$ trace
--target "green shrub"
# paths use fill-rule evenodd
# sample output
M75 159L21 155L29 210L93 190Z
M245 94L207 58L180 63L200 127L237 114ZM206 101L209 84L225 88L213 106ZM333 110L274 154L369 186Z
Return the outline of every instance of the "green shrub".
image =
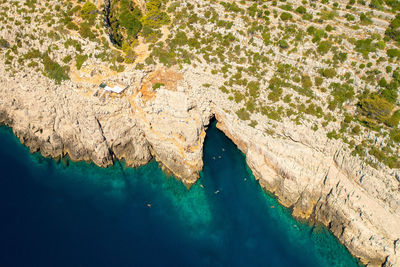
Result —
M0 49L5 48L9 48L10 46L9 42L5 39L1 37L0 38Z
M390 134L391 139L395 142L398 143L400 143L400 129L393 129Z
M255 105L254 100L250 99L251 100L247 101L246 106L246 110L252 113L255 111Z
M252 119L249 125L250 126L254 128L258 123L257 121L253 120Z
M385 34L390 38L400 43L400 14L397 14L396 16L391 22L388 28L386 29Z
M372 147L369 151L368 153L371 155L375 156L379 161L382 161L386 156L384 152L380 150L376 147Z
M137 57L137 55L134 50L130 47L125 51L125 56L124 61L125 63L130 64L134 63Z
M242 109L239 109L236 113L239 118L239 119L244 120L248 120L250 119L250 115L248 111L244 108L240 108Z
M219 89L224 93L228 94L229 92L229 90L224 86L220 86Z
M358 112L363 116L381 123L385 122L390 119L392 110L393 109L393 105L384 98L379 96L375 94L372 94L368 96L361 99L358 104Z
M328 78L334 78L337 74L335 69L333 68L326 68L324 69L320 69L320 72L323 77Z
M244 98L244 95L239 92L240 91L235 91L234 94L234 99L236 103L237 103L241 102Z
M312 87L313 84L311 79L310 76L306 75L303 75L301 79L303 89L304 88L308 88Z
M307 115L308 114L315 116L319 118L322 118L324 114L322 108L320 106L316 106L314 103L310 103L304 111Z
M390 127L398 127L400 120L400 110L398 110L392 114L392 116L385 121L385 124Z
M270 79L268 88L272 91L268 94L268 99L274 102L280 101L279 100L283 91L281 87L282 83L282 81L278 78L274 76Z
M70 62L72 60L72 56L70 55L68 55L63 58L63 62L66 64Z
M119 15L119 26L124 28L126 30L126 34L131 38L135 38L142 28L142 25L139 19L141 16L141 12L137 9L139 8L135 7L132 12L130 9L125 9L121 6L121 12ZM128 4L124 4L124 5L128 6Z
M354 90L352 86L346 83L342 84L338 83L331 83L329 88L333 91L330 92L334 99L329 104L335 107L341 107L345 101L351 100L354 96Z
M285 96L283 99L284 102L286 103L290 103L291 102L291 98L293 96L290 94L286 95Z
M303 6L299 6L295 11L300 14L306 14L307 11L305 7Z
M333 59L338 61L342 63L345 61L346 61L347 57L347 53L343 52L338 52L340 53L335 53Z
M30 67L34 68L32 67L38 67L39 65L37 62L33 61L27 64L29 65L26 66Z
M224 6L225 10L228 11L236 13L242 13L243 15L244 11L244 10L238 6L235 2L231 3L227 2L220 2L221 5Z
M384 2L382 1L384 0L371 0L370 5L368 5L372 8L379 9L379 10L383 9L383 6L382 6Z
M322 29L315 29L314 27L314 31L312 31L313 39L312 37L312 42L316 43L321 41L322 38L326 38L327 37L327 33ZM311 28L311 30L313 29L310 26L309 29Z
M145 16L141 19L143 26L147 26L153 28L158 28L169 23L170 22L170 18L169 17L166 13L162 11L162 0L149 0L146 4L146 12Z
M378 41L376 44L377 48L381 50L385 49L386 45L386 43L382 40Z
M29 51L25 54L24 55L24 59L29 59L40 58L42 55L38 49L33 49Z
M123 72L125 69L124 65L118 65L114 64L110 66L110 69L117 72Z
M150 55L145 59L145 63L148 65L150 65L155 64L155 63L154 59L152 55Z
M82 52L82 47L79 41L72 39L67 39L64 44L64 47L68 49L70 46L74 47L77 52Z
M359 52L366 58L367 58L369 53L372 52L376 52L376 45L374 44L372 39L366 39L364 40L357 40L355 46L355 50Z
M371 18L367 17L367 15L363 13L361 13L360 17L360 21L362 25L368 25L372 24L372 22Z
M325 30L328 32L330 32L335 29L334 28L332 25L328 24L325 28Z
M399 49L395 49L395 48L393 49L389 49L387 50L387 54L390 58L394 58L395 57L400 58L400 51Z
M397 102L398 94L399 83L394 77L389 84L382 84L383 89L380 91L380 95L384 97L385 99L391 103L395 104Z
M290 11L294 8L289 4L285 4L278 7L280 8L287 11Z
M357 19L354 17L355 16L349 13L348 13L344 16L347 20L348 21L354 21Z
M327 133L327 137L330 139L339 139L340 136L338 134L335 130L333 130Z
M144 64L142 63L138 63L137 65L136 63L135 69L139 70L143 70L144 68Z
M361 158L365 156L365 145L366 144L362 143L361 144L356 146L354 150L353 150L351 154L354 156L358 155L358 156L362 157Z
M312 20L313 19L313 15L308 13L306 15L305 13L302 17L303 20Z
M317 78L316 76L314 80L315 82L316 87L317 86L321 86L323 82L323 78L319 76L317 76Z
M279 42L279 46L283 49L285 49L289 47L289 46L288 42L284 39L281 39Z
M385 0L385 2L390 8L391 6L392 12L396 12L400 11L400 5L399 1L393 0Z
M281 121L281 114L283 114L283 110L282 107L280 107L276 109L274 107L270 106L262 106L261 109L261 113L266 116L270 119L277 121Z
M360 134L361 130L361 127L358 125L357 125L353 127L352 132L352 133L357 135Z
M322 20L331 20L335 18L338 14L337 15L337 11L334 10L330 11L326 10L322 10L320 16Z
M280 16L281 20L286 21L291 20L293 17L290 13L286 12L282 12Z
M177 63L176 54L174 51L161 48L154 48L152 54L156 59L157 57L159 61L164 65L169 67L174 65Z
M82 8L80 12L81 17L89 23L92 24L95 22L96 17L97 13L97 9L95 5L92 2L88 1L82 6Z
M79 26L74 22L72 21L67 21L69 22L65 23L67 28L71 30L75 30L77 31L79 30Z
M54 80L58 84L60 84L62 80L67 80L70 78L69 77L65 69L58 64L58 63L54 61L46 54L42 57L42 62L44 66L44 73L50 78Z
M276 88L268 94L268 99L274 102L280 101L279 100L281 96L283 91L282 88Z
M332 43L330 41L326 40L327 41L321 41L318 46L317 50L320 54L324 55L324 54L328 53L332 46Z
M82 38L87 38L91 40L95 40L96 37L94 33L91 28L91 24L90 24L86 22L80 25L79 34L80 34Z
M400 167L400 163L397 157L395 156L391 156L383 151L376 147L372 147L369 151L369 154L374 156L379 162L381 162L386 165L390 168L398 168Z
M247 88L251 97L256 98L259 96L259 91L260 83L255 81L251 81L247 84Z
M78 70L80 70L83 64L88 58L88 56L86 55L77 55L75 59L76 61L76 66Z
M112 2L108 18L110 23L110 30L112 38L118 46L122 46L124 41L131 43L135 39L142 28L142 21L141 23L142 14L139 8L135 5L134 1L126 0L116 0Z
M153 90L156 90L163 86L166 86L162 83L156 83L152 86Z

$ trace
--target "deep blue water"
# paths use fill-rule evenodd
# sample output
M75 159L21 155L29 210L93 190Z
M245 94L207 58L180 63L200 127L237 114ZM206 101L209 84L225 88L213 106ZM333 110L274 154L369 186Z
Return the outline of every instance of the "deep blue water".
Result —
M166 177L155 162L137 169L125 168L119 163L110 168L102 169L88 163L58 162L44 158L37 154L30 155L28 149L20 144L9 128L0 126L0 266L75 266L274 266L358 266L356 261L324 227L311 227L294 220L287 209L280 206L274 198L264 193L246 166L244 155L238 151L234 144L212 125L208 131L204 151L204 170L198 183L188 190L172 177Z

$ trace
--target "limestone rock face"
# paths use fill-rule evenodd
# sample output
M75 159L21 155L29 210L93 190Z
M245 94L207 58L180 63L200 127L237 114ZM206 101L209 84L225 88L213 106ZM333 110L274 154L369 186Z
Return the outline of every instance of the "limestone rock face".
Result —
M202 158L205 133L204 125L208 125L211 114L210 109L200 111L195 102L186 92L164 88L160 88L156 93L149 90L154 97L147 98L137 89L142 86L143 72L130 73L130 79L124 74L123 80L130 80L131 87L127 89L125 97L110 95L96 86L87 86L83 89L72 82L57 86L33 73L20 77L12 77L5 75L0 78L0 122L9 125L22 142L28 146L32 152L40 151L44 156L59 157L67 155L73 160L92 161L99 166L106 167L113 164L114 159L124 160L128 166L139 166L145 164L154 158L189 186L194 184L203 165Z
M145 164L151 159L150 146L144 137L144 133L138 128L130 110L125 105L129 105L128 101L118 100L110 104L104 103L97 98L88 98L74 90L72 85L55 86L43 79L33 80L35 75L27 77L16 77L12 79L2 76L0 80L1 87L0 92L0 108L1 112L0 121L12 127L14 132L24 144L30 147L32 152L40 151L44 156L58 157L68 155L73 160L79 160L92 161L99 166L105 167L113 164L113 156L125 160L128 165L135 166Z
M400 235L400 205L399 182L393 177L394 173L378 171L350 156L340 144L331 143L324 149L318 146L318 138L313 135L311 131L307 134L286 133L287 138L281 138L267 137L255 134L250 134L251 130L246 127L241 127L239 121L216 107L217 125L229 138L233 140L246 155L248 164L265 189L275 194L283 205L293 208L293 215L305 219L312 219L322 223L330 229L349 250L368 266L399 266L400 262L397 241ZM307 133L307 129L303 129L303 133Z
M136 116L141 118L140 124L151 147L153 153L156 159L164 165L186 184L191 185L197 181L199 171L203 168L202 158L203 152L203 144L205 136L205 131L204 126L208 124L208 120L204 121L199 110L195 104L184 92L172 91L164 89L160 89L157 93L156 97L152 100L145 102L139 97L135 98L136 108Z
M205 130L212 116L216 117L218 126L246 155L248 164L263 187L276 195L282 204L293 209L294 216L324 224L354 255L370 266L400 266L400 175L398 171L382 167L374 169L357 158L353 157L343 144L335 140L328 140L324 131L313 131L308 126L289 123L273 124L261 118L258 122L263 128L250 126L233 112L234 104L226 99L217 88L222 83L196 68L183 68L180 72L152 70L141 71L127 70L121 79L128 82L128 87L122 95L115 95L104 92L97 85L69 82L57 85L35 73L16 74L13 78L0 67L0 123L11 126L14 132L32 151L40 151L44 156L59 157L67 155L74 160L92 161L102 167L112 165L115 159L124 160L128 166L139 166L147 163L153 158L189 186L195 183L202 168L203 145L206 134ZM155 79L166 84L157 88L150 86ZM268 126L276 132L272 135L267 133ZM206 82L210 88L203 87Z

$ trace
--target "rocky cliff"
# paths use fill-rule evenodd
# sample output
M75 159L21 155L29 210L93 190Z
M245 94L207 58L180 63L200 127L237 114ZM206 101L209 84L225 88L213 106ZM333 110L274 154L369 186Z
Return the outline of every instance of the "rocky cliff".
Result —
M154 158L189 186L195 183L198 173L202 168L202 153L205 131L211 117L215 115L218 127L246 154L247 162L262 186L276 195L282 204L293 209L293 216L322 223L330 229L349 250L363 262L372 265L398 266L400 257L400 215L399 173L384 169L376 170L355 158L338 142L331 141L324 136L307 128L287 124L274 129L278 133L273 136L249 126L222 108L227 103L219 102L219 91L206 91L199 85L208 77L191 68L179 74L176 82L155 90L147 87L148 81L155 78L162 79L179 73L163 69L155 71L139 71L123 74L130 78L131 85L123 98L105 94L94 87L84 90L69 82L57 87L35 73L12 77L6 74L0 77L0 122L12 127L19 139L33 151L40 151L44 156L61 157L67 155L74 160L92 161L103 168L112 164L114 159L125 160L129 166L140 166Z
M292 208L295 217L322 223L331 230L345 246L365 264L369 266L399 266L399 244L400 202L398 173L378 171L351 157L340 145L330 144L303 129L303 132L292 129L283 129L282 136L274 137L251 134L239 126L235 120L228 117L223 113L216 112L218 122L217 126L234 141L247 157L247 162L263 188L275 194L283 205Z
M249 166L263 187L277 196L280 202L291 209L296 217L325 225L356 257L369 266L400 266L400 136L399 121L400 53L396 39L397 27L396 6L391 1L378 8L350 1L327 2L287 1L283 3L258 1L141 1L97 1L81 3L55 0L19 2L0 0L1 11L0 38L0 123L11 127L18 138L34 152L39 151L45 156L57 158L68 156L73 160L92 161L100 167L110 166L116 160L124 160L128 166L140 166L154 159L189 187L195 183L203 166L202 157L207 126L214 115L218 126L238 147L245 154ZM100 84L125 88L121 95L104 90Z

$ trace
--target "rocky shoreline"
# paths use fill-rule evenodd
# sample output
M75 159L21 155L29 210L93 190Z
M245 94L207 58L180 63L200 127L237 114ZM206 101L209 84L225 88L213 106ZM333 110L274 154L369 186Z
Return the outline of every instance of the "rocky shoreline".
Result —
M165 87L153 92L151 88L146 87L146 83L153 73L170 76L175 70L159 70L133 71L122 74L129 79L130 87L122 96L104 95L95 87L82 88L71 82L65 82L59 87L35 73L17 74L13 77L1 69L0 88L0 123L12 127L15 134L32 152L40 151L43 156L56 158L67 155L73 160L93 161L97 166L106 167L112 165L114 159L124 160L128 166L142 166L154 158L189 187L195 183L203 166L202 158L205 130L212 117L216 117L217 127L227 135L246 156L248 164L263 188L277 196L280 202L293 210L293 216L307 220L314 220L325 225L361 262L370 266L400 266L400 212L399 173L386 168L376 170L354 157L337 141L328 140L322 133L312 131L306 125L296 126L291 124L271 125L277 134L273 135L249 126L228 111L229 107L217 90L205 90L200 84L209 77L205 74L191 68L180 72L181 77L175 86Z
M320 1L287 1L283 3L259 1L99 1L53 1L1 1L2 12L0 28L0 124L8 125L23 144L47 157L60 158L66 156L76 161L90 161L101 167L111 166L116 159L125 161L128 166L141 166L154 159L189 187L196 182L203 167L203 145L211 118L216 117L218 128L230 138L246 156L248 165L263 188L275 195L284 206L291 208L294 217L324 224L361 262L370 266L400 266L400 134L399 121L400 51L392 35L398 33L400 17L390 1L378 9L362 1ZM125 87L121 95L106 91L98 85Z
M243 138L232 125L227 125L225 118L219 118L217 126L222 131L246 154L247 162L262 187L277 196L279 200L284 206L292 208L292 215L303 220L312 220L325 225L349 250L352 254L359 258L362 263L371 266L399 266L399 244L398 234L399 216L398 195L388 193L396 191L397 183L389 179L382 174L350 158L347 153L339 148L331 157L306 144L308 140L298 135L292 136L285 140L265 140L266 144L260 146L260 138L257 143L249 138Z

